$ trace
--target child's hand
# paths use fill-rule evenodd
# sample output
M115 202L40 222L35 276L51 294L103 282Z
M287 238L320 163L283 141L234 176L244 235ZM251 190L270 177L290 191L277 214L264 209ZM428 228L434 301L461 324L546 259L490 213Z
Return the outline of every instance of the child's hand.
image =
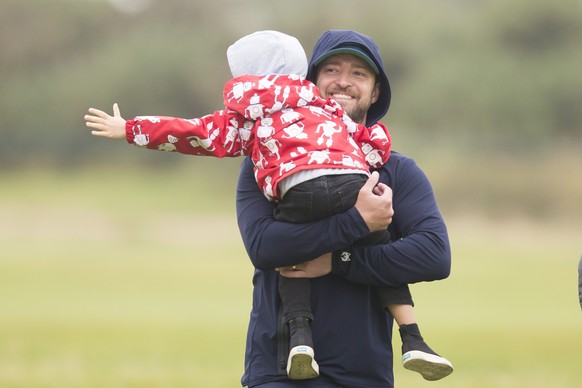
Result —
M117 102L113 106L113 117L100 110L92 108L89 109L90 115L85 115L84 118L86 121L86 126L94 129L91 133L96 136L105 137L116 139L126 139L126 131L125 129L126 121L121 117L119 108Z

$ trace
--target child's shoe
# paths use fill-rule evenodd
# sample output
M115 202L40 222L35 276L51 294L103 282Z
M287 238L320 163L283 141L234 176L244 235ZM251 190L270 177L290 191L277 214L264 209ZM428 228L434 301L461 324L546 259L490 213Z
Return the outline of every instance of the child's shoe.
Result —
M288 378L296 380L309 379L314 378L319 376L319 367L314 358L313 344L311 330L308 319L303 317L299 317L289 321L290 337L290 352L288 357L287 370Z
M407 369L420 373L425 380L433 381L441 379L447 376L453 372L452 364L446 359L440 356L436 353L426 344L421 335L417 324L401 325L399 330L402 340L402 360L403 366Z

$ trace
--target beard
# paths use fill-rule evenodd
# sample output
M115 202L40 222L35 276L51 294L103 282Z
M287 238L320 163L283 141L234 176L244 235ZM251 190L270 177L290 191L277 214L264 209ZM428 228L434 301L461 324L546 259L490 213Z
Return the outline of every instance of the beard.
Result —
M365 124L367 117L367 112L370 107L371 103L369 99L360 100L358 94L353 91L349 88L344 89L342 88L338 88L331 91L326 95L332 96L334 94L345 94L354 96L355 101L355 105L353 102L349 103L341 103L344 102L340 99L336 100L342 107L349 117L355 122L359 124Z
M345 110L349 117L355 122L359 124L365 124L367 116L367 113L368 107L365 108L361 106L357 105L348 110L346 108Z

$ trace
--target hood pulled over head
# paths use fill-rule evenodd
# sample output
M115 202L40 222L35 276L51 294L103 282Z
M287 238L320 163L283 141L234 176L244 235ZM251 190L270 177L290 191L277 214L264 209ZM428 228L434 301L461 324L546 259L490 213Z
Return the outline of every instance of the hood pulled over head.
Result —
M227 49L227 57L230 69L233 77L237 77L246 74L258 76L272 74L295 74L305 77L307 73L307 58L304 49L298 40L294 37L277 31L266 30L264 31L258 31L240 38Z
M367 113L367 126L373 125L381 119L387 112L390 106L391 94L391 89L382 61L378 48L373 39L368 36L352 30L329 30L324 33L315 44L312 57L308 68L307 79L315 83L316 82L318 65L331 56L341 54L347 54L354 55L364 60L377 75L377 80L380 84L380 96L378 100L371 105Z

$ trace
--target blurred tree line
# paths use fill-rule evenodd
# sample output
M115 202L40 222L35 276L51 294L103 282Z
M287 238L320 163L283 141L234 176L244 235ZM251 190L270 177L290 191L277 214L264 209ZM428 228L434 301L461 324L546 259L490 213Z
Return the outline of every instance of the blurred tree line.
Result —
M221 88L230 75L225 55L227 46L242 35L258 29L276 29L297 36L310 56L314 42L327 28L356 29L373 37L380 47L393 90L392 108L385 120L394 135L418 144L442 141L476 152L506 147L532 153L550 142L580 143L582 84L579 67L582 63L582 5L581 1L475 0L416 1L376 0L330 0L283 2L220 0L215 1L145 0L1 0L0 5L0 109L3 140L0 144L0 164L5 168L38 163L75 164L98 159L113 160L133 151L123 144L92 138L84 126L83 115L90 106L110 111L113 102L119 102L124 118L145 114L196 117L222 107ZM157 156L155 160L171 161L177 159Z

